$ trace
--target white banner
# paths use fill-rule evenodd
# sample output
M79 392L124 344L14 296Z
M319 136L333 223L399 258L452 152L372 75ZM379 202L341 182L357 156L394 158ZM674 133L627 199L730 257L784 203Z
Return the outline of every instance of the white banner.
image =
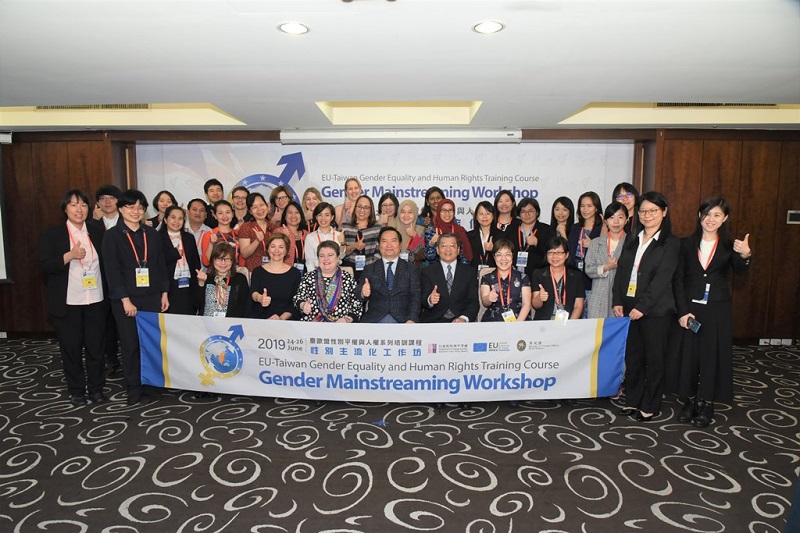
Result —
M429 324L339 324L198 317L140 312L137 316L142 354L142 382L153 386L253 396L373 402L453 402L600 397L615 394L622 380L628 319L573 320L563 324L551 320L521 323Z

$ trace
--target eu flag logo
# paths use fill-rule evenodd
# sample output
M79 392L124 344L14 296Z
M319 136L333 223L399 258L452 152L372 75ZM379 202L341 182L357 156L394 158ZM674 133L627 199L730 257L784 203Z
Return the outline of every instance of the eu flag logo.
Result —
M486 352L488 351L488 347L487 343L473 343L473 352Z

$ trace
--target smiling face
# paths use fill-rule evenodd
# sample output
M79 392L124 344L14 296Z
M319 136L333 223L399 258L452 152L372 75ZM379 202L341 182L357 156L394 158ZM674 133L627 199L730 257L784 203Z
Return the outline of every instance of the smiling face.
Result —
M256 196L251 205L250 212L255 219L259 221L263 221L267 217L269 209L267 204L260 197Z
M224 276L232 269L233 260L230 255L221 255L214 258L213 263L214 269L217 274Z
M610 217L606 218L606 222L611 233L616 235L623 231L623 229L627 220L627 213L625 213L621 210L619 210Z
M396 217L396 210L393 200L386 198L380 205L380 213L389 217Z
M638 214L641 222L647 232L648 235L653 235L660 227L666 215L666 208L662 209L657 205L645 199L640 205Z
M138 201L134 204L128 205L119 209L122 217L125 222L131 225L139 224L142 219L144 215L145 208Z
M527 225L531 225L535 223L537 219L538 215L536 208L532 205L525 205L519 212L520 218L523 224Z
M67 218L75 227L81 227L87 218L88 217L89 205L77 196L73 195L69 202L66 205L64 210L67 216Z
M563 267L568 257L568 253L562 248L564 247L558 246L560 247L548 250L546 254L547 260L551 267L558 269Z
M485 227L490 226L493 222L493 214L488 210L484 207L479 207L476 213L476 218L480 226Z
M177 232L181 231L184 225L184 212L180 209L173 209L170 213L166 218L167 229L173 232Z
M303 200L304 207L306 211L312 211L321 201L314 191L309 191L305 193Z
M247 209L246 203L248 195L248 192L238 189L233 193L232 197L234 209L238 211L242 211Z
M222 200L224 195L222 187L218 185L211 185L208 189L206 195L210 203L214 204L219 201Z
M456 237L442 237L438 240L437 249L440 259L448 263L451 263L457 259L459 251L459 245Z
M450 223L454 220L455 210L452 204L448 203L444 203L441 207L438 212L440 219L445 223Z
M358 197L362 195L362 189L360 184L357 180L353 179L349 179L346 183L345 188L346 195L350 200L355 201Z
M204 204L199 201L194 201L190 206L188 210L188 217L190 221L196 224L200 224L204 223L206 216L206 208Z
M98 205L104 216L108 218L113 218L117 211L117 198L112 195L101 195L98 200Z
M301 214L295 205L289 205L286 210L286 215L285 217L286 223L289 227L294 229L298 227L301 221Z
M334 215L330 208L325 208L320 211L316 217L317 224L321 230L326 231L331 225Z
M595 214L598 212L591 198L585 196L580 203L580 209L581 215L584 220L594 220Z
M321 271L325 277L329 277L335 273L338 268L338 262L339 258L335 250L329 247L320 247L318 250L318 258Z
M615 200L623 204L630 213L634 208L636 199L633 193L628 191L623 187L621 187Z
M361 197L357 202L355 208L356 220L359 222L364 222L368 221L372 207L370 201L365 197Z
M217 220L219 225L224 226L229 226L233 219L233 211L228 205L222 204L217 206L215 213Z
M271 262L279 263L284 261L287 251L286 244L282 238L276 238L269 243L268 250L268 254Z
M554 217L558 223L563 223L567 221L570 215L570 210L561 203L556 203L554 210Z
M379 250L382 257L387 260L394 260L399 256L400 250L400 239L395 231L384 231L381 235L379 243Z
M506 272L510 270L513 262L513 251L507 247L503 247L494 251L494 255L495 261L499 270L503 272Z
M402 206L400 210L399 219L402 224L408 226L414 224L416 221L416 217L414 214L414 210L411 205L407 204Z
M291 200L291 198L286 192L282 191L275 196L274 200L277 211L283 211Z
M434 190L429 196L427 200L428 205L433 212L433 213L437 213L438 203L443 200L443 196L438 192Z
M157 203L157 207L159 214L163 215L168 207L174 204L173 203L170 197L166 193L162 193L159 197Z
M497 209L500 214L504 215L508 215L511 213L514 206L514 203L511 197L507 193L503 193L497 200Z
M708 233L716 233L728 217L719 206L712 207L705 216L701 216L701 225L704 231Z

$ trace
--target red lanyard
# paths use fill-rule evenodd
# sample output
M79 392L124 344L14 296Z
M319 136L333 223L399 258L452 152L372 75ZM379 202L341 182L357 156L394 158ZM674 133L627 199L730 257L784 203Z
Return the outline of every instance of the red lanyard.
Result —
M713 247L706 263L703 267L704 270L707 270L715 254L719 241L719 236L717 236ZM698 247L698 259L702 265L702 255L700 250Z
M67 225L68 233L72 247L74 248L80 241L74 238L69 221L65 224ZM92 260L93 262L94 247L88 232L88 228L84 231L86 231L86 236L90 244L88 252L91 253L89 263L91 266ZM78 261L83 267L83 261L82 259Z
M557 306L565 306L567 291L566 292L567 280L567 273L566 268L563 269L563 273L562 277L563 283L562 290L563 288L563 295L560 295L558 291L555 276L552 267L550 267L550 271L554 292L555 298L555 302Z
M147 236L143 229L142 234L144 242L144 259L140 260L139 256L132 239L130 235L130 231L126 232L126 235L129 241L135 256L138 265L141 267L143 264L146 265L148 256L148 247Z
M511 303L511 295L512 275L509 271L509 280L508 284L506 300L509 302L507 306L504 300L503 295L502 281L499 270L498 268L497 274L500 302L502 308L510 307Z
M524 233L522 225L520 225L518 235L518 239L519 249L522 249L523 245L523 237ZM532 227L533 233L534 238L538 232L538 228L534 229ZM527 242L527 238L524 239L525 245L525 249L526 251L529 247L529 246Z

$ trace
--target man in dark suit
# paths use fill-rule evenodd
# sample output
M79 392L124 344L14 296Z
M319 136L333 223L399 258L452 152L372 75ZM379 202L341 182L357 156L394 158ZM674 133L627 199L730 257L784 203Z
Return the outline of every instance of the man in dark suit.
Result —
M399 258L401 238L399 231L393 227L383 227L378 235L379 251L382 259L366 266L361 276L356 293L361 301L366 303L366 310L361 318L361 322L378 323L418 323L421 305L421 290L418 270L406 261Z
M438 238L437 249L440 260L431 264L422 271L422 296L424 298L421 322L475 322L479 308L478 296L477 274L476 269L458 262L459 250L459 240L454 234L446 233Z

